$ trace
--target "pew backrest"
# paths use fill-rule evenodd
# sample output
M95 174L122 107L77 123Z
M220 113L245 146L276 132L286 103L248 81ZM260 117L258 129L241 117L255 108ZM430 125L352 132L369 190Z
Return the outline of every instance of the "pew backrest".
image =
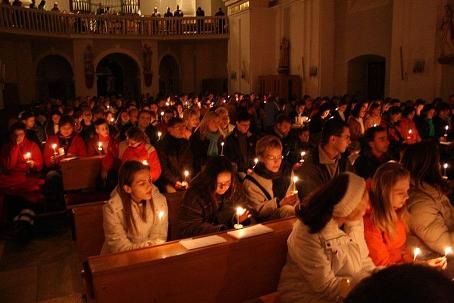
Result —
M241 302L262 296L276 291L281 269L286 260L287 246L286 241L291 231L295 218L288 218L275 221L265 224L274 230L273 232L245 239L237 240L224 233L217 234L226 239L226 242L208 247L191 250L187 250L177 240L157 246L109 255L92 257L88 257L88 263L91 285L96 302L172 302L215 302L219 303L228 302Z
M86 189L92 189L96 187L97 181L100 174L102 156L93 156L91 157L79 158L68 160L62 160L60 163L61 170L63 178L63 186L65 191L73 190Z

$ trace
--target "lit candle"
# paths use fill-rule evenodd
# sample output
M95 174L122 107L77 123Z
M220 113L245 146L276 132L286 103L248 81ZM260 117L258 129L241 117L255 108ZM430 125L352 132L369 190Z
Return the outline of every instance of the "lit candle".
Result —
M115 120L114 117L111 117L110 121L112 124Z
M297 187L296 189L296 184L299 180L298 176L293 176L293 182L295 190L294 190L293 194L297 194L298 192Z
M449 125L446 125L445 128L444 138L445 137L449 136L448 135Z
M159 221L163 221L162 220L165 214L164 211L160 210L162 211L159 211L158 215Z
M305 159L304 161L305 154L306 156L306 151L302 151L300 155L301 155L300 163L304 163Z
M103 143L102 142L98 142L98 151L101 151L99 152L103 151Z
M110 109L110 105L105 106L108 108L106 109Z
M453 247L449 246L444 249L445 255L446 258L447 256L452 254L453 252L452 248Z
M223 142L221 142L221 154L219 155L223 156L224 146L225 143Z
M413 255L413 261L416 261L417 257L421 254L421 249L419 247L415 247L417 248L414 248Z
M162 111L160 112L161 120L163 120L164 112L165 111Z
M443 178L447 179L445 178L447 178L447 173L448 163L444 163L443 166Z
M185 170L184 173L184 181L187 182L187 179L189 175L189 171L187 170Z
M57 149L57 143L56 145L55 143L51 145L52 149L53 149L53 153L56 154L57 154L56 147Z
M32 153L28 152L24 154L24 158L26 161L27 163L31 158L31 154Z
M162 134L162 132L158 131L157 133L158 137L158 141L160 141Z
M149 165L147 160L143 160L142 163L144 165L148 166Z
M374 122L373 127L377 127L379 125L375 123Z
M165 103L167 107L171 105L170 104L167 100L166 103Z
M253 170L255 168L259 161L259 159L257 158L254 159L254 163Z
M243 227L242 223L241 225L240 222L240 216L241 216L245 213L246 209L243 209L245 208L239 206L239 207L236 208L236 212L237 224L234 225L234 228L237 229L242 229Z

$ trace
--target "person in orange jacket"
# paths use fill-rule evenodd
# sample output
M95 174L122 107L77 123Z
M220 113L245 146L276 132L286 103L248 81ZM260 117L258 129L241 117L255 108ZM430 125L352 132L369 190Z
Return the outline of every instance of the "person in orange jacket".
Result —
M154 183L157 180L161 174L161 167L157 151L153 146L147 143L146 136L144 132L137 127L132 127L126 132L127 137L126 142L121 142L119 150L119 156L122 164L128 160L134 160L139 161L146 165L150 167L150 175Z
M408 191L410 187L410 173L401 164L391 161L380 166L377 170L372 180L370 197L371 205L371 209L364 217L364 235L369 251L369 255L376 266L386 266L403 263L408 263L414 261L438 268L443 269L447 267L447 262L446 257L437 258L424 261L420 260L415 260L406 245L407 237L407 224L406 219L408 215L406 208L406 204L408 199Z

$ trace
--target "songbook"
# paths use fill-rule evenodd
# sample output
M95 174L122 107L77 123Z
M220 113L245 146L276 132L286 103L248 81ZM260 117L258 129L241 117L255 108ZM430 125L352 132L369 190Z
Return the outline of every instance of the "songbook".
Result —
M273 229L264 225L260 224L256 224L249 227L244 228L233 231L231 231L227 232L228 235L234 238L239 239L247 238L259 235L268 233L273 232Z
M203 247L210 246L217 244L223 243L227 241L225 238L215 235L211 236L209 236L192 239L194 238L192 238L180 240L179 243L185 247L186 249L190 250Z

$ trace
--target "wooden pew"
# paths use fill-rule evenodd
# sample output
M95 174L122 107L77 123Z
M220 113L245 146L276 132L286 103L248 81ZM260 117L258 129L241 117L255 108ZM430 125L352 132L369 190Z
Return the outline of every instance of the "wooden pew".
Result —
M158 246L104 256L88 257L88 263L89 274L87 281L93 295L90 299L100 303L105 302L216 302L221 303L242 302L275 292L278 284L281 269L286 259L287 248L286 241L296 218L287 218L266 223L274 232L246 239L238 240L231 237L224 233L217 234L228 241L208 247L191 250L187 250L177 241L169 242ZM276 295L270 295L273 299L267 302L273 302Z
M107 202L104 201L100 202L87 203L71 206L71 212L73 220L73 228L76 242L76 246L81 263L85 262L89 256L95 256L99 254L102 248L104 242L103 219L103 205ZM177 216L181 200L185 192L178 192L165 195L168 204L169 224L168 239L172 240L177 238Z

